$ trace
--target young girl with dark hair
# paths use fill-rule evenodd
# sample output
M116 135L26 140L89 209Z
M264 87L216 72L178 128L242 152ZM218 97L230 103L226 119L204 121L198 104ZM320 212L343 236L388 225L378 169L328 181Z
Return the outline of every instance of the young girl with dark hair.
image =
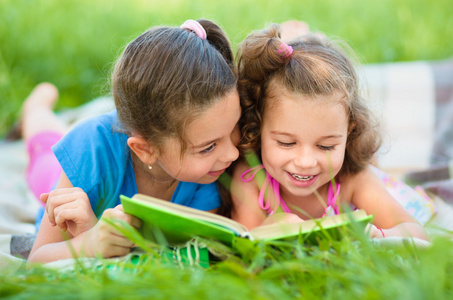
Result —
M202 210L216 212L221 202L216 183L218 178L238 156L236 145L238 141L237 123L241 113L237 88L237 76L229 41L219 26L208 20L188 20L180 27L156 27L146 31L128 45L117 62L112 77L112 92L116 108L113 112L92 118L78 125L61 139L62 133L52 123L52 105L57 93L48 85L41 85L32 93L24 106L24 135L32 155L28 181L43 180L43 170L33 166L38 165L43 151L58 141L52 149L58 161L46 162L48 168L53 168L52 164L60 165L62 169L55 191L39 195L43 190L34 191L46 205L45 212L29 261L46 262L73 257L71 252L60 230L66 230L77 255L93 257L98 255L109 257L127 254L133 245L126 237L97 218L112 217L125 221L136 227L140 225L139 220L122 212L119 195L133 196L137 192ZM30 116L39 119L38 111L48 124L48 130L36 130ZM48 177L49 186L54 185L54 180ZM33 106L41 109L25 109Z

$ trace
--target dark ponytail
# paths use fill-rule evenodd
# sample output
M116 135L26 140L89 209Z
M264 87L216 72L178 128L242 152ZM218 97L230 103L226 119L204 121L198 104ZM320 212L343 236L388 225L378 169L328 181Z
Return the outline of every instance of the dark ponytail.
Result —
M207 35L206 39L208 40L210 44L216 48L222 55L228 64L234 65L234 59L233 54L229 40L223 30L215 23L209 20L203 19L196 20L200 23L205 30Z

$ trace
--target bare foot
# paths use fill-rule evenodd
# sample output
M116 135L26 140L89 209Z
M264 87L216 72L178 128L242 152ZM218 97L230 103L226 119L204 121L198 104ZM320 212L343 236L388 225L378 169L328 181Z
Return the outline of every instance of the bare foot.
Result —
M22 137L26 140L40 132L49 131L65 133L67 130L67 126L57 117L53 111L53 108L58 98L58 91L56 87L49 83L41 83L34 88L23 104L22 113Z
M308 24L304 22L295 20L291 20L285 22L281 24L281 39L286 42L287 42L294 39L304 35L310 32Z
M52 111L55 104L58 98L58 92L57 88L53 85L49 83L41 83L36 86L32 91L25 101L23 105L23 113L26 114L36 109L48 109Z

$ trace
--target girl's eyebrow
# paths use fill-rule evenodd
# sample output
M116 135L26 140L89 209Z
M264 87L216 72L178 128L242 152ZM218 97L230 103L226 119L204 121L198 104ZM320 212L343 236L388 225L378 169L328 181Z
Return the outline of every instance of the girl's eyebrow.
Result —
M336 139L341 138L344 136L340 134L331 134L333 135L323 136L320 138L321 140L333 138Z
M205 142L202 143L198 145L194 145L193 148L202 148L212 144L220 140L222 138L218 137L220 138L216 138L212 140ZM240 118L240 114L237 118L238 121L237 121L235 125L236 126Z
M291 136L290 137L296 136L295 135L290 133L278 131L272 131L269 133L277 135Z
M332 135L322 136L321 136L319 140L329 139L331 138L336 139L341 138L344 136L341 134L330 134ZM277 135L282 135L292 137L296 136L296 135L286 132L276 131L272 131L269 133Z
M219 139L217 138L215 139L210 141L204 142L198 145L194 145L193 148L202 148L212 144L218 141Z

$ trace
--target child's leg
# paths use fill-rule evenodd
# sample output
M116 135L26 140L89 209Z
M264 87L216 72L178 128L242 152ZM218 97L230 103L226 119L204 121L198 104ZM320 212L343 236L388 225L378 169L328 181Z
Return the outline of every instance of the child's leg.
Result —
M59 141L63 135L62 133L51 131L44 131L36 134L28 140L26 142L27 151L29 156L29 162L26 173L26 177L29 187L38 200L39 200L41 194L46 193L51 191L58 179L61 173L61 168L58 161L50 148Z
M52 146L63 136L67 129L65 124L57 117L53 111L53 107L58 97L58 92L54 85L46 83L38 85L32 92L23 105L22 120L22 135L26 143L29 158L29 164L27 168L26 178L30 188L35 196L39 199L40 194L50 191L58 180L61 172L61 168L51 149Z

